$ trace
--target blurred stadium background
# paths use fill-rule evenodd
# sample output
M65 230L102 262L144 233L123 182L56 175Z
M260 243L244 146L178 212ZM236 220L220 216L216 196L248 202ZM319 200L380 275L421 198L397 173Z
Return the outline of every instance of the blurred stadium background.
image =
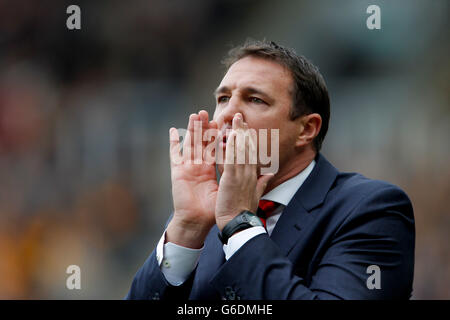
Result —
M340 1L239 1L235 0L165 1L136 0L128 1L16 1L0 0L0 299L121 299L126 295L134 274L156 245L171 209L170 174L168 163L168 129L172 126L185 127L188 115L204 107L212 113L214 109L213 91L220 81L224 71L219 62L228 49L250 37L258 39L266 38L294 48L319 66L328 84L332 105L331 125L322 152L339 170L360 172L369 177L386 180L398 185L408 193L414 205L417 230L414 299L450 299L450 219L448 202L450 197L449 18L449 0L417 1L344 0ZM81 7L81 31L69 31L66 27L66 7L74 3ZM372 3L381 7L381 30L371 31L366 28L366 9ZM66 268L73 263L81 267L81 290L66 290Z

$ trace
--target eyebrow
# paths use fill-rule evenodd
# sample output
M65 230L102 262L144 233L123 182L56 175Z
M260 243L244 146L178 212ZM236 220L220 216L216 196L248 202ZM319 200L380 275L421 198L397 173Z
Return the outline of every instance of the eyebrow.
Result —
M227 86L221 86L223 87L219 87L214 90L213 95L216 96L221 93L227 93L231 91Z
M271 96L264 92L256 88L252 87L245 87L241 90L246 94L258 94L262 96L266 99L270 100L272 103L273 99ZM230 88L226 86L221 86L223 87L219 87L214 91L213 95L216 97L221 93L229 93L231 92Z

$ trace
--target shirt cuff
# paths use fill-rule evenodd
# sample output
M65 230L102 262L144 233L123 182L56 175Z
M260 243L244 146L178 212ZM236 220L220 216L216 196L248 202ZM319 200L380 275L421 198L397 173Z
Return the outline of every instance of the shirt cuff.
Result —
M255 226L257 227L252 227L239 232L229 238L228 243L223 245L223 249L225 254L226 261L248 241L254 237L262 233L267 233L266 229L261 226Z
M165 231L156 247L156 257L161 270L164 276L169 283L174 286L178 286L183 284L196 267L203 248L199 249L193 249L185 247L169 242L165 244Z

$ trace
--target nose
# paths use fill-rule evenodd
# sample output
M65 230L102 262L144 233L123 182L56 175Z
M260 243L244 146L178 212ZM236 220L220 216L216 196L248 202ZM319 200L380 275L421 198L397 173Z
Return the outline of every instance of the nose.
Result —
M233 118L236 113L241 113L243 117L243 118L245 122L245 114L244 116L242 105L237 97L231 97L227 104L223 107L218 116L218 122L219 126L227 125L228 124L231 128L232 120Z

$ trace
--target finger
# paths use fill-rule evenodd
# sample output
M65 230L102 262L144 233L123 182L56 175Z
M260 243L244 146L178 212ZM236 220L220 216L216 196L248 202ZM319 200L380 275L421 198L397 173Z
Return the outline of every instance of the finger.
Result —
M235 146L236 132L234 131L229 134L226 145L226 151L225 166L225 170L231 166L233 166L235 162Z
M240 121L240 125L242 129L242 133L244 141L243 140L244 144L245 159L244 163L246 164L249 164L249 160L250 148L250 138L248 128L248 124L242 120Z
M201 110L198 115L199 115L199 119L201 120L202 126L202 133L203 135L210 129L209 124L209 116L207 111L205 110ZM204 150L208 144L208 140L202 139L202 146Z
M246 151L245 144L245 132L243 132L243 127L242 114L238 113L236 113L233 118L232 123L232 130L236 133L235 144L235 164L245 164Z
M197 119L198 115L194 114L191 114L189 118L188 126L187 130L186 135L183 142L183 157L185 161L187 161L192 159L193 147L194 127L194 123Z
M170 155L171 167L175 165L178 165L182 163L182 159L180 151L180 146L179 137L177 129L173 127L169 129L170 151Z
M246 163L246 159L248 152L248 146L246 134L248 133L244 130L244 123L243 118L241 113L236 113L236 114L233 120L233 124L234 128L237 132L236 141L236 146L237 164L244 164Z
M199 118L202 122L202 129L206 130L207 128L208 130L209 120L209 115L207 111L206 110L202 110L198 113L199 117Z
M236 113L233 118L232 123L232 129L236 130L241 129L242 129L242 114L240 113Z
M248 140L246 137L246 132L241 129L238 129L234 131L236 133L235 144L235 153L236 164L245 164L246 162L246 154L248 153L247 148L248 150Z
M217 130L209 129L204 134L203 139L208 142L206 146L206 147L203 148L203 159L207 165L212 165L216 163L216 150L217 148L216 143L218 132Z
M202 162L203 156L202 158L203 152L203 144L202 125L202 121L198 120L195 120L194 123L193 145L194 155L194 164L201 164ZM198 118L200 118L199 115Z
M249 129L248 136L249 134L249 164L253 165L257 165L257 134L255 129Z
M270 174L263 175L257 180L256 189L256 194L258 199L260 199L262 196L267 186L270 181L274 176L274 174L272 173L268 173Z
M205 146L203 152L203 159L209 164L214 164L215 162L217 143L217 139L219 134L218 130L218 126L216 122L212 121L208 123L208 129L204 132L203 137L203 141L205 141Z
M245 172L246 176L250 177L253 185L256 185L257 177L257 160L255 143L256 137L256 131L253 129L249 129L247 124L244 122L244 128L246 143L246 159Z
M194 120L195 114L191 114L189 117L187 129L187 133L185 138L183 142L183 150L185 150L191 143L191 142L189 138L188 140L188 135L190 139L192 137L192 135L188 134L192 131L193 131Z
M208 125L208 131L212 132L207 136L212 137L210 136L214 137L214 140L211 141L216 141L216 140L219 136L219 131L217 122L213 120L211 120Z
M211 120L209 123L209 128L212 129L216 129L216 130L218 129L218 125L216 121L215 120Z

